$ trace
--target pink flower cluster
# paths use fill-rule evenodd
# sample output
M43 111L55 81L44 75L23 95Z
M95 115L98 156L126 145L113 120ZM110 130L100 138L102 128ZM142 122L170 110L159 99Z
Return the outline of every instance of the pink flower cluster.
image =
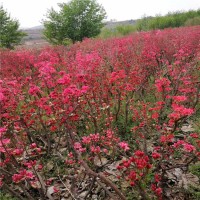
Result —
M29 179L27 180L34 179L35 178L34 174L30 171L24 170L20 170L18 174L14 174L12 177L12 179L14 183L18 183L24 180Z

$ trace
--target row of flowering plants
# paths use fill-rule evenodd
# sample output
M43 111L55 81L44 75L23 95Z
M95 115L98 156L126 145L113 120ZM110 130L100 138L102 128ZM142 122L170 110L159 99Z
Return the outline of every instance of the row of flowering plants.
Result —
M63 198L74 199L94 199L98 196L103 195L102 199L165 199L170 198L169 192L174 193L173 188L183 189L178 182L171 178L174 171L179 171L179 178L187 174L190 166L200 161L200 137L198 128L200 80L200 26L188 28L170 29L158 31L136 33L127 37L102 40L86 40L68 47L47 47L37 50L0 51L0 186L2 190L19 199L50 199L50 200ZM198 127L187 132L183 131L183 125ZM104 193L95 192L99 189Z

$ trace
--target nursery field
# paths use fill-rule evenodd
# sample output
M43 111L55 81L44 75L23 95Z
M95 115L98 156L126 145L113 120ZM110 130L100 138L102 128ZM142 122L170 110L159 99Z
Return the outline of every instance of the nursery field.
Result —
M136 32L129 36L109 39L86 39L82 42L70 46L46 47L40 49L0 50L0 181L1 193L5 199L36 200L155 200L200 200L200 67L200 26L195 26L146 32Z

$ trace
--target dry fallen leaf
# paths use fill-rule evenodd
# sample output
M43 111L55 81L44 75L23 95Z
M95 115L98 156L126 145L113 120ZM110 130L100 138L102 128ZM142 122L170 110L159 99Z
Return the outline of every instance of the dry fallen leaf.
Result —
M190 123L189 125L186 125L182 126L181 130L184 132L193 132L194 131L194 127L193 129Z
M130 184L128 182L124 181L121 183L121 187L124 188L130 187Z
M54 186L49 186L51 187L48 187L47 191L51 196L54 192Z
M186 173L188 174L182 174L182 178L180 182L179 181L179 186L181 186L185 189L188 189L189 186L198 187L200 187L199 184L199 178L195 175L191 173Z
M94 164L99 167L100 167L108 163L108 159L107 159L103 157L99 158L100 157L96 156L94 158Z
M47 163L46 168L49 172L50 171L54 168L54 164L53 161L51 161Z

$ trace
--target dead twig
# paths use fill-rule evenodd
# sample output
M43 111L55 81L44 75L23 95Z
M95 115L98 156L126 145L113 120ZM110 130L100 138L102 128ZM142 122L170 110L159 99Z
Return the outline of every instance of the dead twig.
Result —
M56 162L56 164L58 171L58 177L61 182L67 190L71 196L74 200L79 200L77 199L76 198L74 195L66 185L63 181L60 176L59 171L57 164Z

